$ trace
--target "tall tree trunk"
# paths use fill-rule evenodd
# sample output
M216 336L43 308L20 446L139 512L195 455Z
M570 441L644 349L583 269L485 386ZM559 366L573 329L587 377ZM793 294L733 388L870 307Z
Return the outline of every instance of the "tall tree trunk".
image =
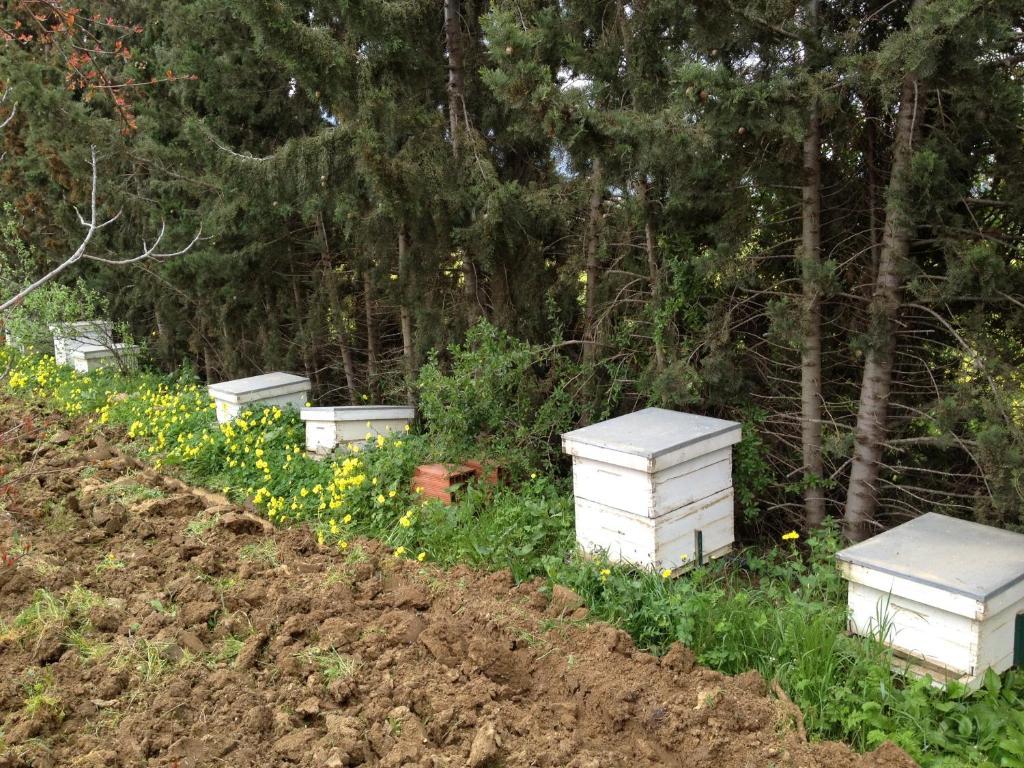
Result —
M366 268L363 272L364 302L367 339L367 368L368 390L376 396L376 390L378 374L379 347L374 302L373 280L370 269Z
M499 261L495 266L489 280L491 317L492 322L501 329L514 334L515 312L512 296L512 289L507 270L504 263Z
M448 78L447 87L450 136L455 157L459 158L462 128L462 119L465 110L464 87L464 65L460 16L461 10L461 0L444 0L444 14L446 41L448 57Z
M349 403L354 406L357 401L357 384L351 346L348 336L347 321L337 282L337 276L333 267L327 230L322 214L318 212L316 221L321 241L321 262L330 304L334 315L334 324L337 330L337 338L341 353L348 394Z
M823 475L821 403L822 399L822 340L820 287L821 251L821 138L820 112L816 94L812 94L812 101L803 146L801 273L802 277L803 308L801 350L801 430L804 479L804 522L807 527L820 526L825 518L825 496L822 484ZM810 33L817 37L818 0L809 0L807 7Z
M870 274L873 278L877 274L882 244L882 227L879 220L879 192L880 188L878 168L878 122L881 118L870 102L865 105L865 143L864 156L867 204L869 215L871 265ZM870 282L865 280L859 282L864 285L865 298L870 298Z
M667 329L657 327L658 318L657 314L660 309L663 296L660 271L657 256L657 242L654 219L650 209L649 192L649 185L643 177L636 182L636 192L642 213L644 224L644 244L652 302L655 313L655 324L653 336L655 359L655 369L659 374L665 370L665 333Z
M416 400L415 393L415 384L417 364L415 358L415 344L412 315L409 303L413 293L410 281L409 249L407 232L404 223L399 227L398 240L399 288L401 293L400 310L400 319L403 347L403 359L405 379L406 397L409 405L414 405Z
M846 501L844 532L851 541L860 541L872 534L877 505L880 464L887 429L888 401L892 383L892 371L896 342L896 327L901 300L902 277L910 243L912 224L908 213L910 172L915 134L919 123L920 83L916 73L908 73L902 81L899 112L896 123L890 178L886 194L886 211L883 238L870 308L870 341L866 354L854 438L854 450Z
M315 386L319 390L319 378L312 357L312 352L306 338L306 326L307 322L302 316L304 308L308 306L308 302L303 300L297 278L293 276L291 283L296 312L295 323L296 331L295 336L296 342L299 346L299 351L303 361L305 376L312 379Z
M597 290L600 271L599 258L599 249L601 221L601 207L604 191L602 163L599 158L594 157L592 166L591 185L592 185L588 208L588 218L584 248L585 252L585 269L586 277L583 338L583 360L591 363L596 359L597 347Z
M461 17L461 0L444 0L444 16L448 66L447 88L450 136L453 154L456 161L460 159L464 131L467 127L465 88L464 44ZM473 324L480 316L479 283L476 264L470 249L465 247L462 256L462 272L466 319L468 324Z

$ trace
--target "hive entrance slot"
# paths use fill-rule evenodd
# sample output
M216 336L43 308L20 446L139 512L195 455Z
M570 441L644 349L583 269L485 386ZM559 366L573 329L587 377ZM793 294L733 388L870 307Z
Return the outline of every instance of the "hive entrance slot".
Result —
M695 540L695 557L697 566L703 566L703 534L702 530L697 530L694 532Z

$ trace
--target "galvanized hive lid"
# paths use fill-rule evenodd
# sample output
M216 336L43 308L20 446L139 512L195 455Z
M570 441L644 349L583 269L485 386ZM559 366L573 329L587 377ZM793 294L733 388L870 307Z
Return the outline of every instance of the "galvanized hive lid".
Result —
M333 406L305 407L300 410L300 416L303 421L362 422L380 420L412 420L415 416L415 409L410 406L397 406L373 405L371 406Z
M74 322L49 324L50 332L54 332L65 329L87 329L107 330L112 329L113 325L112 321L108 320L87 320Z
M76 348L71 354L77 358L94 358L113 357L119 351L127 350L130 345L120 343L107 346L101 345L84 345Z
M1024 577L1024 535L935 513L928 513L837 553L840 561L889 574L965 596L983 602L1023 581Z
M210 385L208 389L211 396L227 402L239 404L277 396L309 391L310 383L309 378L282 372L275 372L266 374L218 383Z
M739 442L741 438L741 424L735 422L659 408L649 408L611 419L563 434L563 448L567 453L588 458L606 459L610 453L621 458L623 465L654 471Z

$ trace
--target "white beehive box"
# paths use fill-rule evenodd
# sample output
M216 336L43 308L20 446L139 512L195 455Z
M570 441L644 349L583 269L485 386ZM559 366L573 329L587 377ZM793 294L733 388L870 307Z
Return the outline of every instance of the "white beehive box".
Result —
M300 410L309 399L311 388L309 379L297 375L280 372L266 374L209 385L208 390L215 403L218 422L223 423L231 421L247 408L277 406L281 408L291 406Z
M70 362L78 373L87 373L107 367L115 367L121 364L130 368L135 367L138 361L138 346L119 343L118 344L94 345L87 345L78 347L71 353Z
M307 407L301 409L300 416L306 426L306 451L320 455L325 455L331 452L339 445L364 442L368 433L373 437L404 431L415 417L415 408L407 406L350 406L346 407Z
M880 638L918 674L930 673L938 685L956 680L972 687L980 683L988 667L1000 673L1024 659L1024 535L933 513L929 513L837 553L838 563L849 589L849 628L852 633Z
M734 540L731 447L742 438L739 423L657 408L650 408L563 434L563 450L572 456L577 542L586 552L605 551L610 560L650 567L675 569L727 553Z
M77 349L88 346L93 347L107 347L113 343L113 324L106 320L92 320L79 322L49 325L49 329L54 335L54 354L57 364L68 365L73 363L72 356Z

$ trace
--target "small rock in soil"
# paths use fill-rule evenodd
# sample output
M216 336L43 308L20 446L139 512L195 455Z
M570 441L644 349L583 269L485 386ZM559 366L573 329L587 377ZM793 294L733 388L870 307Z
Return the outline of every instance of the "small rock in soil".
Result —
M494 724L486 721L477 731L472 742L468 763L471 768L482 768L493 762L498 755L498 743L496 731Z

